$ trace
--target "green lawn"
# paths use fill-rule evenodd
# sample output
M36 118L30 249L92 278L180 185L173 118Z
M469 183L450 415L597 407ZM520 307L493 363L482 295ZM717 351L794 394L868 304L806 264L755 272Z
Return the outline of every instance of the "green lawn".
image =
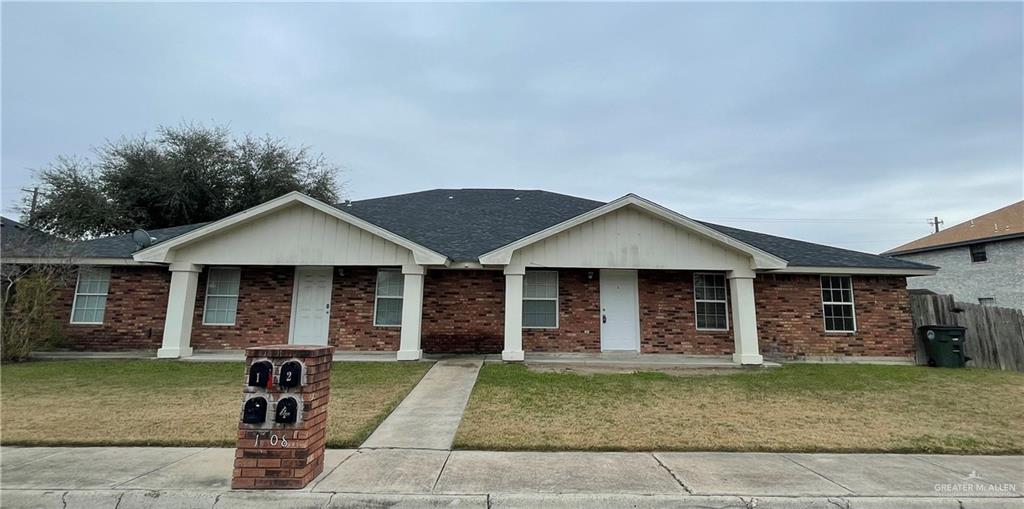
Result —
M241 363L195 363L145 360L103 361L82 360L7 364L0 367L0 442L4 445L151 445L174 446L233 446L237 430L245 368ZM328 447L351 447L360 444L422 377L429 367L428 363L333 363L331 401L329 409Z
M991 454L1024 453L1024 374L980 369L957 370L902 366L792 364L775 369L745 370L731 374L672 376L658 373L604 374L537 373L518 365L484 365L455 441L456 448L471 449L566 450L669 450L907 452Z

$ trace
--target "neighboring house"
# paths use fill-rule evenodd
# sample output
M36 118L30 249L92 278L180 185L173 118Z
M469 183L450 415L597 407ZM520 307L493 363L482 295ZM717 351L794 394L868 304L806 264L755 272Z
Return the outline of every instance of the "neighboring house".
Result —
M931 266L696 221L632 194L607 203L541 191L473 189L443 189L330 205L295 192L215 222L152 231L153 245L139 249L127 234L80 243L76 263L82 266L76 287L65 292L58 312L72 345L84 349L159 348L158 357L190 356L192 349L233 349L273 343L329 344L349 351L395 351L399 360L419 359L423 352L501 353L504 360L523 360L525 352L590 352L613 351L733 356L735 363L761 364L762 354L777 357L912 357L914 348L905 277L935 274ZM34 257L4 251L5 263L30 263Z
M1024 309L1024 200L887 251L884 255L940 267L935 275L908 279L908 289L926 289L942 294L952 294L958 301Z
M17 253L22 256L57 258L66 256L70 248L70 244L12 219L0 216L0 256L9 253Z

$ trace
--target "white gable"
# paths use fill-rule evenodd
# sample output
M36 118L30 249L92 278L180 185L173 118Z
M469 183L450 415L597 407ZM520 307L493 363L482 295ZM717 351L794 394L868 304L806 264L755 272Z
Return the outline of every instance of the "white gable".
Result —
M202 265L421 265L446 264L446 257L365 221L299 193L291 193L136 253L134 257L137 261L158 262L178 262Z
M753 268L751 255L702 234L665 220L637 207L626 205L520 248L512 255L511 266L527 266L597 268L727 270Z
M302 204L295 204L268 215L222 231L174 250L172 257L174 261L186 261L190 263L208 265L396 265L415 263L411 251L360 228Z

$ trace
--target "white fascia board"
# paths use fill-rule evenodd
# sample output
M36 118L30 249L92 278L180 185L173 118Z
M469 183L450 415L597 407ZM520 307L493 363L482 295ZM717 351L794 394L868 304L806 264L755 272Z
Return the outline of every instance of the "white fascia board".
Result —
M137 252L132 257L137 261L143 261L169 263L168 256L171 250L197 241L206 236L236 225L253 220L294 203L301 203L408 249L413 253L416 263L422 265L447 265L449 259L441 254L332 206L296 191L294 191L282 196L224 218L187 233Z
M34 265L94 265L113 266L117 265L124 266L153 266L153 264L137 261L131 258L101 257L77 257L73 256L63 257L4 257L0 260L2 263Z
M511 260L513 254L516 250L544 239L629 205L638 207L668 222L690 230L752 256L755 269L779 269L787 267L787 261L760 249L731 237L660 205L633 194L628 194L607 204L548 228L486 253L479 258L482 264L507 265Z
M915 276L928 276L935 275L938 269L920 269L906 268L902 269L892 268L861 268L839 267L823 267L801 266L795 267L791 266L783 269L767 271L764 273L773 274L777 273L788 274L825 274L848 275L870 275Z

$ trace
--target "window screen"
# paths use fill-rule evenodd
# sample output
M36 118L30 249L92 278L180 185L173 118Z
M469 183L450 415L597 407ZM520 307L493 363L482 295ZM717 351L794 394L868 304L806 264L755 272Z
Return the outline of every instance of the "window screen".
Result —
M240 277L240 268L211 267L208 272L204 310L204 316L203 323L209 325L234 325L236 319Z
M558 271L526 271L523 298L523 326L529 328L556 328L558 324Z
M374 322L375 326L401 326L404 278L400 270L394 269L379 269L377 277Z
M102 324L106 305L110 279L110 268L100 267L82 267L79 271L72 311L71 322L85 324Z

